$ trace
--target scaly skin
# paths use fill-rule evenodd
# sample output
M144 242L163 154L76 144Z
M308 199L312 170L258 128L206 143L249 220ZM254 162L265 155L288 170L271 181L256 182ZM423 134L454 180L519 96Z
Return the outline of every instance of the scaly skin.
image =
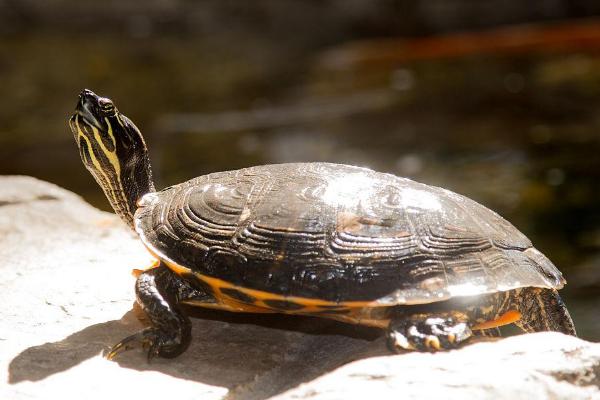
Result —
M135 285L137 301L151 322L151 326L139 332L124 339L113 347L106 357L111 359L121 352L128 349L130 345L139 342L148 352L148 361L157 356L168 358L176 357L185 351L191 342L191 325L189 320L180 310L178 304L182 301L188 299L196 299L210 301L211 297L193 287L162 264L157 267L145 271L138 276Z
M564 303L556 290L541 288L526 288L520 290L518 297L514 299L514 306L517 306L522 315L521 320L517 321L516 325L526 332L549 331L555 331L564 333L569 335L576 336L576 332L574 324Z

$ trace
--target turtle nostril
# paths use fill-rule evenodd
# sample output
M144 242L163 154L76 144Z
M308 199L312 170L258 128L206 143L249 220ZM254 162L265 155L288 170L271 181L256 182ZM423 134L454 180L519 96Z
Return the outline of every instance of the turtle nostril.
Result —
M79 95L80 104L81 103L91 102L94 103L98 101L98 96L92 91L88 89L83 89Z
M88 89L83 89L80 95L80 97L83 96L94 96L95 98L96 94L94 92Z

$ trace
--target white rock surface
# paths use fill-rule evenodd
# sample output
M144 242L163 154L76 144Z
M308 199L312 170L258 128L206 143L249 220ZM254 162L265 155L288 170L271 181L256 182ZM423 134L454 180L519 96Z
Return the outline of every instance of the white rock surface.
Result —
M175 399L291 399L304 398L333 399L398 398L581 399L600 398L600 345L553 333L518 336L492 343L479 343L449 353L388 356L379 332L319 319L264 315L237 315L193 309L193 342L188 351L175 360L158 359L148 364L143 353L137 349L125 353L115 362L105 360L100 354L119 340L143 327L132 307L134 299L132 269L146 266L153 261L137 239L114 215L98 211L73 194L51 184L27 177L0 177L0 254L2 258L0 287L0 399L104 399L108 398Z
M329 399L362 400L377 393L377 398L428 399L585 399L600 398L600 345L593 344L557 333L537 333L512 337L492 343L477 343L457 351L434 354L409 354L392 357L375 357L348 364L326 375L276 397L277 400L306 399Z

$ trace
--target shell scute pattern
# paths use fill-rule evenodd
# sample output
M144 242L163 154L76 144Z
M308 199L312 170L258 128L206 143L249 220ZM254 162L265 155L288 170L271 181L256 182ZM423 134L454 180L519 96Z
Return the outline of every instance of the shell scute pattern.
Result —
M476 226L483 236L488 238L492 241L494 245L505 248L521 249L522 250L532 247L531 241L511 224L495 212L468 198L445 189L439 188L434 188L437 190L456 205L454 208L455 213L447 216L453 219L466 218L469 225ZM446 213L451 212L448 209Z
M136 226L144 242L155 254L169 258L197 273L219 278L238 287L264 291L281 295L321 299L336 302L377 300L384 304L424 303L463 294L475 294L526 286L560 287L563 279L552 263L531 248L530 241L515 228L495 213L473 201L449 191L362 168L323 163L269 165L202 176L155 194L157 199L142 206L136 214Z

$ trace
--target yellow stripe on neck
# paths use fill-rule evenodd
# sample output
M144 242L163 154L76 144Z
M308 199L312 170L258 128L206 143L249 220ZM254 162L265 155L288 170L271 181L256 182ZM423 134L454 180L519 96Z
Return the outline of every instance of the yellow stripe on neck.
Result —
M130 209L129 202L123 196L124 191L120 176L121 169L119 160L116 153L116 139L113 133L112 127L107 118L106 119L108 130L108 134L112 141L115 148L115 151L110 151L104 144L97 128L93 126L89 125L93 132L95 141L99 145L101 150L107 158L115 173L117 183L119 191L116 191L111 185L111 180L95 155L93 149L90 139L84 133L79 123L79 115L77 115L75 121L78 132L78 136L85 140L89 150L88 151L91 160L95 167L95 173L100 173L105 183L101 187L114 206L125 205L127 213L133 214ZM117 197L117 192L120 195Z
M110 178L105 174L103 169L100 163L94 154L92 145L90 139L86 136L81 127L79 123L79 115L76 115L75 121L77 128L79 137L84 139L87 145L88 149L88 154L90 157L92 162L96 168L96 169L103 177L106 181L107 186Z
M121 170L120 167L120 163L116 154L116 139L114 138L112 128L106 117L108 129L108 133L115 147L115 151L110 151L104 144L97 128L93 126L91 126L94 136L102 151L106 156L113 168L116 174L119 184L121 184L120 179L120 174Z

